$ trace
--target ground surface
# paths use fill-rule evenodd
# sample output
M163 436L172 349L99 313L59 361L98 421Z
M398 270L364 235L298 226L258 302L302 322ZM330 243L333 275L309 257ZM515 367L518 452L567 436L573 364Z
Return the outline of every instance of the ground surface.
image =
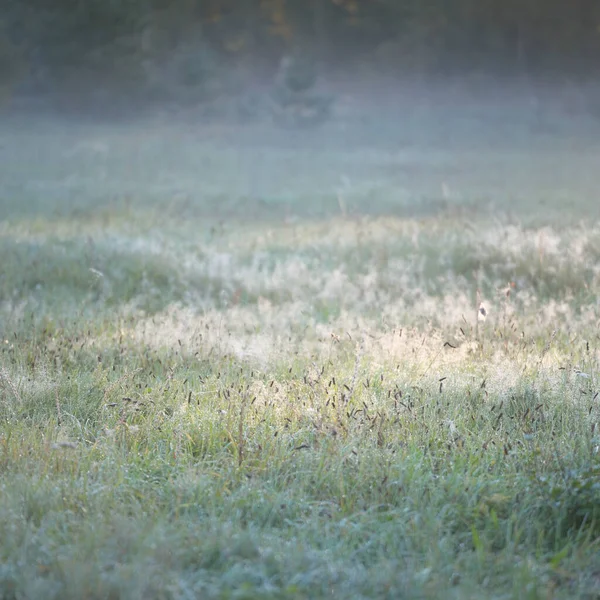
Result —
M441 114L422 102L393 121L374 117L349 127L342 118L314 132L208 126L163 117L113 125L18 117L4 119L0 140L0 598L599 598L600 576L599 330L600 246L597 125L592 122L543 122L527 113L462 110ZM479 298L484 302L488 319L477 321Z

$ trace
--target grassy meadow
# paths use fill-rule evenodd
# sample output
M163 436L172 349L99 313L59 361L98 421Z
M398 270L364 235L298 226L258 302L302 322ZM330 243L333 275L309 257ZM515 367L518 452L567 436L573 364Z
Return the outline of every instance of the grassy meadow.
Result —
M113 126L26 119L3 122L0 156L0 599L26 599L481 598L600 598L600 350L598 293L600 289L600 209L597 168L600 149L590 131L524 133L519 123L471 136L463 116L426 130L414 114L415 130L371 125L372 135L327 126L312 133L208 128L154 121Z

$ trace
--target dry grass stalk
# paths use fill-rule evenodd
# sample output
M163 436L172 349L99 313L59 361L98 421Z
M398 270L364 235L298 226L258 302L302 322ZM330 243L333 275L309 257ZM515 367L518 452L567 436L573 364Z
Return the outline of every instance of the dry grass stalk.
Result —
M55 401L57 413L57 422L59 426L62 424L62 416L61 407L58 390L57 386L55 389Z
M244 459L244 441L245 443L244 434L244 425L246 402L246 397L244 397L240 405L240 413L238 425L238 466L241 467Z

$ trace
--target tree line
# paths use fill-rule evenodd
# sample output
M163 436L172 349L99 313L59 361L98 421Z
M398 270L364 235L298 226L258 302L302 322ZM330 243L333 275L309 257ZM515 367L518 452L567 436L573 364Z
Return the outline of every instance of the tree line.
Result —
M366 57L377 61L380 67L394 71L443 72L489 70L504 72L545 72L594 73L600 63L600 2L594 0L382 0L53 0L5 0L0 30L0 76L5 82L20 75L43 72L52 80L84 69L94 77L103 75L126 79L141 77L148 65L184 48L196 58L188 58L188 77L199 77L240 58L262 60L277 57L291 50L309 53L324 63L349 66Z

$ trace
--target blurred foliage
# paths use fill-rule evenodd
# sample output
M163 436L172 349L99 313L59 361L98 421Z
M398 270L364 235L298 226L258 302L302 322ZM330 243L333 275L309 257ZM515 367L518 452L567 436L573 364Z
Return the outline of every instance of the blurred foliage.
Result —
M280 62L279 69L274 82L272 93L271 115L278 124L287 127L300 127L320 124L329 118L334 98L314 90L317 80L317 69L314 59L311 58L310 53L297 50L285 55Z
M4 29L0 27L0 106L10 97L13 89L24 73L24 62L22 54L19 48L12 42Z
M494 70L508 72L568 71L595 72L600 60L600 3L594 0L468 0L259 0L57 0L4 0L4 34L0 33L0 68L3 80L20 80L7 75L27 64L30 81L61 86L72 80L95 86L127 83L139 93L162 96L161 88L201 90L204 96L227 65L239 65L240 58L271 65L275 72L281 56L292 49L309 52L325 62L353 64L360 60L388 70L434 72Z

